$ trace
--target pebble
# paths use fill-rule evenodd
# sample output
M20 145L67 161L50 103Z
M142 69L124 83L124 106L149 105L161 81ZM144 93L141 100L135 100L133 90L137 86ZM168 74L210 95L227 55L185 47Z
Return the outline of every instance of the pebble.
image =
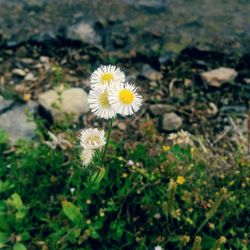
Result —
M96 32L92 24L82 21L78 23L67 28L66 33L66 35L65 33L67 39L72 40L79 41L87 44L100 45L101 43L101 38Z
M29 81L36 81L36 79L34 75L32 74L34 73L29 72L31 73L29 73L25 76L24 80Z
M175 106L167 104L153 104L149 106L149 111L154 115L161 115L168 112L176 111L177 108Z
M142 68L141 76L152 81L158 81L162 79L163 77L162 73L159 72L154 69L149 65L148 64L144 64Z
M35 136L36 130L36 126L35 122L28 120L27 115L27 111L32 113L36 112L37 106L38 106L36 102L32 101L31 101L24 105L16 105L16 106L0 115L0 129L2 129L8 133L10 142L11 144L15 144L16 141L20 139L33 139Z
M201 76L203 80L204 81L210 86L216 87L220 87L224 84L232 81L236 78L237 74L237 73L234 69L221 67L221 68L216 69L209 71L201 73Z
M24 70L20 69L13 69L12 72L14 75L20 76L24 77L26 74L26 72Z
M72 121L73 122L78 122L81 116L89 111L89 108L87 100L87 94L83 89L79 88L71 88L62 91L61 95L60 95L54 90L50 90L46 92L42 93L38 96L38 101L41 107L52 117L53 121L55 121L59 122L63 120L64 114L64 113L69 114L73 114Z
M162 123L162 129L166 131L176 131L180 129L182 125L182 118L175 113L173 112L169 113L165 113L163 116Z
M5 100L1 95L0 97L0 113L1 113L5 110L9 108L13 103L13 101L11 100Z

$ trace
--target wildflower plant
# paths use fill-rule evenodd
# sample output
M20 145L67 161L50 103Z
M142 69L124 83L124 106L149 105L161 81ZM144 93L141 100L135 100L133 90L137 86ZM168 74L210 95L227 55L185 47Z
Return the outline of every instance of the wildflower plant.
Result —
M142 103L142 97L137 92L137 87L125 81L125 74L118 67L111 65L107 66L101 66L93 72L90 78L91 89L88 97L88 101L91 111L98 117L109 121L108 130L106 137L104 131L96 128L92 129L92 128L85 129L81 131L80 142L83 149L81 155L82 163L84 167L91 166L94 162L93 160L97 158L95 165L99 171L95 175L93 182L95 182L100 175L100 172L104 170L103 165L106 152L108 147L110 135L111 134L113 122L117 115L130 116L139 110ZM91 183L92 186L95 183Z

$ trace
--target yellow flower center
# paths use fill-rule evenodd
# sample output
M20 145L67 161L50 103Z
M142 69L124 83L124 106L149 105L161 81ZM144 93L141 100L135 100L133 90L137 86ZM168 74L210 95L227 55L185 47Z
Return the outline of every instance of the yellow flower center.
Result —
M108 84L115 79L114 78L114 77L112 73L104 73L103 75L102 73L100 80L101 84L103 84L108 83Z
M92 135L87 138L87 142L88 144L92 144L92 145L96 143L99 144L100 144L100 137L97 135Z
M108 99L108 92L105 90L104 92L100 94L99 99L100 106L103 108L109 108L110 106Z
M122 103L126 105L127 105L131 104L134 100L135 97L133 92L131 90L127 89L122 89L119 93L119 98Z

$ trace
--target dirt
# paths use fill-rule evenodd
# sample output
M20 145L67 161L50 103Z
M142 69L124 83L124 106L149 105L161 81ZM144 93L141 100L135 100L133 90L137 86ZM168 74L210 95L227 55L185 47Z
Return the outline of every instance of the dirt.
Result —
M71 86L81 87L89 91L89 76L94 69L101 64L116 64L124 70L130 81L137 82L140 91L144 97L144 103L142 113L132 121L124 121L128 125L135 128L149 116L153 119L154 125L160 132L164 132L161 127L162 114L153 114L149 111L152 104L166 104L175 107L177 113L183 120L183 128L195 134L211 135L215 137L227 129L233 127L232 121L244 132L250 96L250 65L249 42L250 38L249 11L250 3L246 1L225 1L205 0L200 3L182 0L172 1L132 1L128 0L120 1L89 1L85 0L69 1L11 1L0 0L0 33L2 34L0 52L0 93L6 97L18 101L24 102L30 99L36 100L40 92L59 86L61 82ZM73 25L83 21L92 24L97 34L102 38L101 45L83 43L65 38L65 30ZM219 67L227 67L236 69L238 76L234 82L226 84L219 88L207 86L200 77L201 73ZM95 123L95 117L90 116L83 124ZM15 69L20 69L24 71L24 76L15 74ZM147 73L141 73L150 66L155 71ZM157 77L151 80L144 77L152 74Z

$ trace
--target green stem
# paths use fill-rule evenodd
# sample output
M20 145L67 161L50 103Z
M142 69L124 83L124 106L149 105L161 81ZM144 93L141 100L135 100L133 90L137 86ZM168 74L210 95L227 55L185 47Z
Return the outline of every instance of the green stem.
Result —
M208 216L199 227L194 235L195 236L199 233L208 222L210 218Z
M108 146L111 133L112 129L113 123L114 118L111 118L110 122L109 120L109 126L108 130L107 139L103 152L100 163L100 166L97 174L95 178L92 182L92 183L89 184L88 189L89 192L90 187L89 189L89 187L93 185L99 176L99 175L101 171L102 166L104 161L105 156ZM87 191L87 195L88 193Z
M105 156L109 142L110 137L112 129L114 118L111 118L110 122L109 120L109 125L107 139L104 149L103 154L101 160L100 166L102 166L104 161Z

